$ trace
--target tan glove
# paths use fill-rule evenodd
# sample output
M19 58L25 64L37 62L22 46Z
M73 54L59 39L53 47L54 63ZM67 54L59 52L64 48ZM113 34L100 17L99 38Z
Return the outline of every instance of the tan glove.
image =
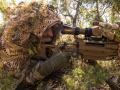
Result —
M103 34L102 35L110 40L114 40L114 38L115 34L113 32L107 31L103 31Z
M118 30L119 29L119 25L114 23L114 24L109 23L99 22L99 26L100 26L106 29L113 30Z
M113 40L114 38L114 33L110 31L104 29L103 27L99 26L94 26L93 25L92 30L93 35L98 36L103 36L109 39L109 40Z
M98 26L100 26L102 30L102 35L110 40L113 40L115 36L115 31L113 30L118 30L119 29L119 25L117 24L113 24L101 22L99 22Z
M93 25L92 30L93 35L98 36L102 36L102 32L103 32L102 28L99 26L94 26Z

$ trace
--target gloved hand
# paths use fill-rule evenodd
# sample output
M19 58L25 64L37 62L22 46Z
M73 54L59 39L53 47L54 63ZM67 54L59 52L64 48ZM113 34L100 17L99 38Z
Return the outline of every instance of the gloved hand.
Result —
M114 24L107 23L103 22L93 22L94 27L92 27L93 29L93 35L97 36L98 35L100 34L105 37L109 39L109 40L113 40L115 39L115 36L116 32L114 31L118 31L120 28L119 24L114 23ZM118 40L115 40L116 41L118 42Z
M92 28L92 32L94 36L103 36L109 39L109 40L113 40L114 39L114 35L115 35L113 32L106 30L102 27L100 26L93 26Z
M102 28L99 26L93 26L92 29L92 34L96 36L102 36L102 32L103 32Z

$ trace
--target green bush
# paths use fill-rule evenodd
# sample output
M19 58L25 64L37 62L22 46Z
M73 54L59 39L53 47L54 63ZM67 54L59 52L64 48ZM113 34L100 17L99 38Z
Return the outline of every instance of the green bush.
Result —
M83 67L79 65L80 66L75 66L75 68L68 74L63 76L63 79L66 85L67 89L68 90L89 90L93 89L97 90L95 89L100 86L100 85L105 83L105 80L109 77L109 73L99 67L99 65L94 67L90 65L87 65L87 67L83 66L85 67Z
M13 78L6 72L1 69L0 70L0 90L12 90L12 84Z

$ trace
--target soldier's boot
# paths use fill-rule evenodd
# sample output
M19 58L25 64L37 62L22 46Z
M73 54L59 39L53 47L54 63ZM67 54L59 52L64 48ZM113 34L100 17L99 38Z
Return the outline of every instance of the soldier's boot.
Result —
M36 66L32 68L31 72L27 75L26 76L24 80L21 84L22 85L18 85L19 87L23 87L22 88L21 90L30 90L32 89L27 89L36 83L38 80L40 82L42 80L47 76L51 74L51 73L56 71L63 67L65 67L65 65L69 62L70 58L70 54L68 53L59 53L55 55L50 58L44 62L43 63L39 62L35 65ZM18 87L15 89L18 90L20 89L17 89Z

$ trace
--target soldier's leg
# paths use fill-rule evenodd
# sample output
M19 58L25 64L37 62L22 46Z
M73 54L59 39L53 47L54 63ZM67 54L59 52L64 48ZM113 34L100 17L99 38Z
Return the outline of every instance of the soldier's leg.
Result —
M66 53L59 53L55 55L50 58L44 62L40 63L42 62L38 62L31 70L32 71L28 73L30 74L27 73L26 77L25 77L23 82L19 85L18 86L16 89L17 90L19 90L18 87L23 87L22 90L32 90L27 88L34 87L34 85L35 85L37 81L41 81L42 80L47 76L51 74L53 72L54 72L59 69L63 67L65 67L65 65L69 62L70 58L70 54Z
M41 80L53 72L54 72L59 69L63 67L69 62L70 56L68 53L59 53L55 55L50 58L44 62L43 63L39 62L34 66L36 67L33 67L33 68L29 74L29 75L26 76L26 81L29 83L34 84L34 81L35 83L38 79L40 81Z

